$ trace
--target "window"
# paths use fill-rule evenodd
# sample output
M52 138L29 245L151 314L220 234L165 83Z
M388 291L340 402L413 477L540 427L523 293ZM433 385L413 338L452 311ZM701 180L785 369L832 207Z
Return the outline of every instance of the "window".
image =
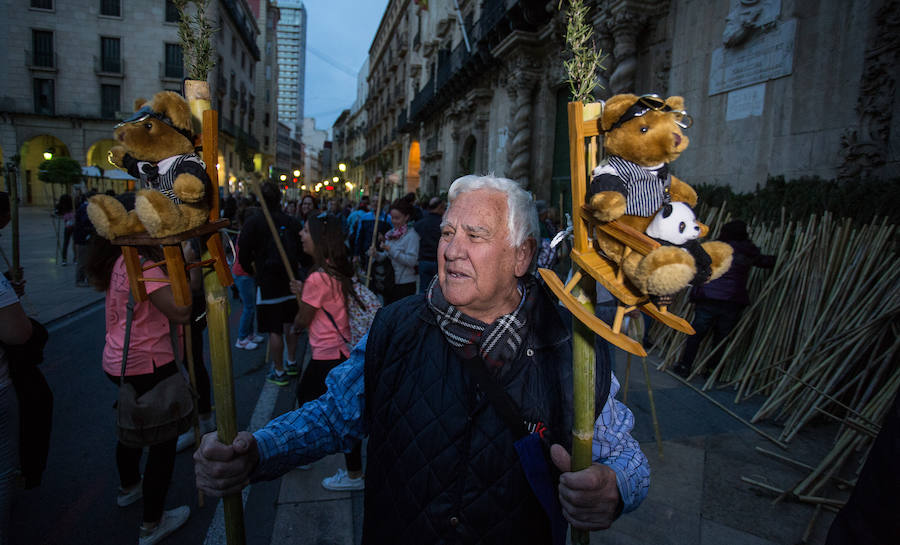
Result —
M165 69L164 73L166 78L175 78L179 79L183 78L184 71L183 66L183 53L180 45L176 44L165 44Z
M33 51L32 64L35 66L50 67L54 67L53 31L32 30L32 41Z
M45 9L49 10L53 9L53 4L52 0L31 0L30 5L32 8Z
M269 127L270 121L270 116L269 112L264 113L263 124L265 127Z
M54 80L48 79L35 78L33 81L34 105L35 114L54 115L55 111Z
M172 0L165 0L165 22L171 22L176 23L180 21L180 14L177 8Z
M120 96L121 98L120 86L116 85L101 85L101 117L105 119L113 119L117 117L117 113L121 108Z
M101 37L101 62L100 69L102 72L115 73L121 73L120 38Z
M121 17L121 9L120 0L100 0L100 14L106 16Z

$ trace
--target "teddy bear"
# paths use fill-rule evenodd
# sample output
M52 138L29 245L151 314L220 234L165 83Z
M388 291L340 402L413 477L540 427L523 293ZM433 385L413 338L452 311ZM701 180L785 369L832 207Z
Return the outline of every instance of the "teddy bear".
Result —
M87 212L99 235L108 239L145 232L154 237L164 237L180 233L205 224L208 218L210 204L207 197L213 189L204 162L195 154L192 132L192 119L188 102L177 93L169 91L156 93L149 102L142 99L135 100L135 114L115 126L114 135L117 144L109 151L109 161L141 181L142 188L136 193L134 210L127 212L120 202L112 196L96 195L90 199Z
M698 195L689 185L668 172L668 164L678 158L688 145L690 140L681 130L690 126L691 118L685 113L683 97L675 96L664 99L655 95L620 94L607 99L600 119L607 158L594 169L585 202L592 216L600 222L618 221L644 233L655 216L666 203L682 202L692 207L696 205ZM709 275L705 274L703 265L699 276L696 258L685 248L675 245L663 245L644 256L634 251L625 256L625 244L598 230L594 239L595 247L622 269L628 279L642 293L653 296L669 296L683 289L692 282L708 281L720 277L731 265L732 249L727 243L715 241L702 242L693 248L696 253L702 250L709 256ZM700 237L705 235L709 228L698 223Z

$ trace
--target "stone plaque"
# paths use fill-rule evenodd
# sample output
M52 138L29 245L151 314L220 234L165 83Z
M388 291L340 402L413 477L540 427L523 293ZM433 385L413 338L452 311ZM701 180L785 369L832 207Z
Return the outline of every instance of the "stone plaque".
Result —
M779 24L770 31L753 38L739 48L729 48L721 47L712 52L709 81L709 96L792 74L793 51L797 21L793 19Z
M761 116L763 111L766 85L765 83L759 84L729 92L727 96L726 121L732 121L742 119L753 116Z

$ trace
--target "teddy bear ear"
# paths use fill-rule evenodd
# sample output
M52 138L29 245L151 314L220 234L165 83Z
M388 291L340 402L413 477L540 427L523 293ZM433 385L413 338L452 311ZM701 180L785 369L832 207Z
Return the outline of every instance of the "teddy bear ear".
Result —
M170 91L163 91L155 95L153 99L153 110L163 114L171 119L175 127L183 130L192 131L192 120L190 110L186 100L177 93Z
M608 131L612 126L622 115L629 107L635 103L637 99L636 95L630 94L615 95L608 99L605 103L602 116L602 127L604 131Z
M145 98L141 97L138 97L134 102L134 111L138 111L142 107L148 102Z
M673 96L666 99L666 104L674 110L684 110L684 101L683 97L679 96Z

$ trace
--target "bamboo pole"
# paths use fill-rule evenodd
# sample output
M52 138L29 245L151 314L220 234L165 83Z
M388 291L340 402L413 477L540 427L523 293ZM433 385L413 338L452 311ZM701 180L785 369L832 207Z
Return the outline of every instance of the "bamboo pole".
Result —
M20 263L20 238L19 217L18 178L17 174L18 165L14 165L12 168L8 169L7 183L10 202L11 226L11 241L12 267L10 271L11 280L19 283L22 279Z
M207 307L207 316L212 382L216 405L216 415L217 433L219 441L226 445L232 444L237 434L236 409L229 325L229 309L227 292L213 268L203 268L203 284ZM218 115L215 110L205 109L202 113L202 135L203 157L213 190L210 219L218 218L218 173L216 168L218 144ZM242 545L246 544L242 496L240 492L223 497L226 538L228 545ZM221 243L220 234L215 233L207 239L207 249L201 258L201 262L211 258L210 248ZM208 100L208 87L205 98L201 92L196 100ZM188 95L189 104L194 97Z
M293 268L283 246L276 226L269 210L266 202L263 197L261 190L257 182L249 182L250 187L262 205L261 208L278 252L287 275L290 281L294 281L295 279ZM298 304L301 302L299 294L296 296Z
M572 456L571 460L573 472L588 468L592 463L592 443L595 419L596 419L595 406L596 363L594 347L595 335L591 329L573 317L573 342L572 346L573 382L573 403L574 407ZM572 295L593 315L596 288L594 278L587 276L573 289ZM589 532L572 528L571 533L571 541L573 545L587 545L590 540Z
M365 282L366 288L370 287L371 272L375 255L375 248L377 247L378 227L379 223L384 186L386 182L386 176L384 172L382 172L381 183L379 187L378 198L376 205L375 219L374 221L372 237L368 253L368 260L366 269Z

